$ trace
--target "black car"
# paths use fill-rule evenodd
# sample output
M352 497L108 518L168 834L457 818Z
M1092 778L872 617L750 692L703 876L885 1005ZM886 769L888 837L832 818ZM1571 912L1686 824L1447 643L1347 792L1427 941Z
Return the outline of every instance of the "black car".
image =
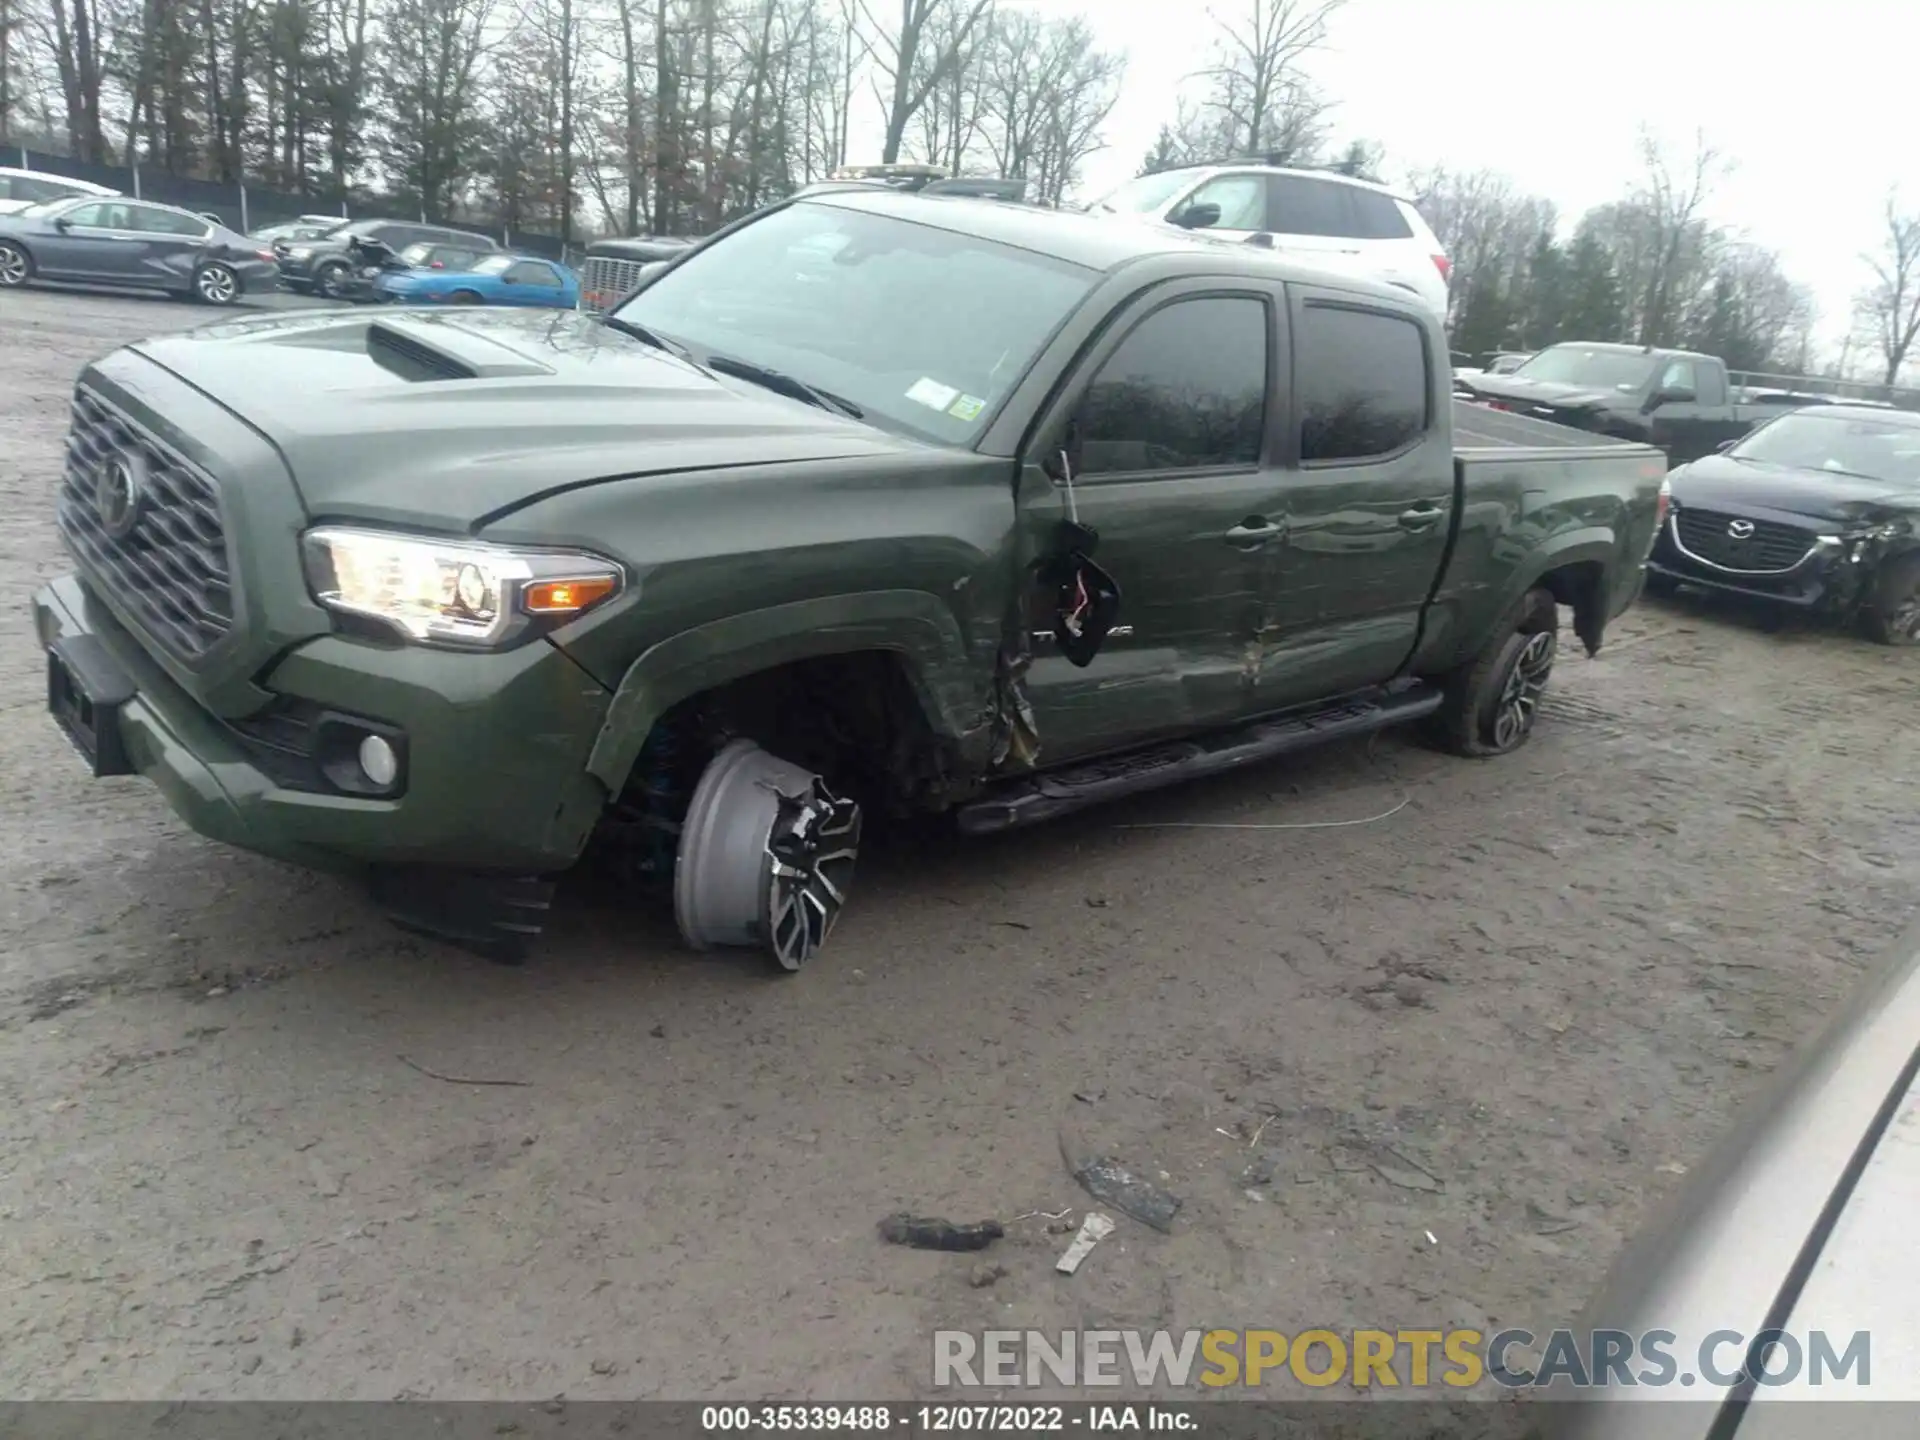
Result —
M356 269L378 264L379 250L359 244L363 239L396 253L418 243L454 245L481 254L498 252L502 247L488 236L432 224L371 218L355 220L323 236L291 241L275 241L274 252L280 263L281 284L301 293L317 293L332 298L345 298Z
M1920 413L1841 403L1794 408L1712 454L1670 473L1671 506L1649 562L1648 589L1668 593L1683 584L1738 594L1862 624L1871 637L1885 644L1920 645Z

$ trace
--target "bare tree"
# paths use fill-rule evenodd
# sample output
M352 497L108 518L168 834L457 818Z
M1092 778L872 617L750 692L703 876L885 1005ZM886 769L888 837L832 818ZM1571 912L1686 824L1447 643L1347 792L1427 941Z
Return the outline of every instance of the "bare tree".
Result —
M1894 386L1920 334L1920 212L1902 213L1897 195L1889 195L1884 212L1886 229L1878 252L1865 257L1876 279L1858 301L1858 312L1881 356L1884 384Z
M383 157L423 213L442 213L453 198L456 183L467 176L484 125L478 101L494 0L389 0L384 18L380 83L386 119L382 137Z
M1210 12L1218 31L1215 62L1199 73L1210 83L1206 108L1219 122L1218 136L1229 152L1270 153L1281 163L1310 156L1323 140L1326 103L1305 73L1305 61L1325 43L1327 22L1346 0L1252 0L1237 17L1229 19Z
M899 0L898 24L890 27L876 19L867 0L856 0L867 25L872 59L880 74L874 88L887 116L881 163L890 164L897 162L908 126L959 61L974 30L989 12L993 0ZM935 29L935 23L948 7L959 7L960 19L942 34Z
M1637 340L1642 344L1670 343L1684 312L1683 300L1690 269L1696 281L1711 264L1715 237L1703 214L1716 182L1725 175L1729 165L1702 133L1696 134L1692 157L1676 165L1651 133L1643 129L1639 145L1647 174L1629 202L1645 237L1645 268Z

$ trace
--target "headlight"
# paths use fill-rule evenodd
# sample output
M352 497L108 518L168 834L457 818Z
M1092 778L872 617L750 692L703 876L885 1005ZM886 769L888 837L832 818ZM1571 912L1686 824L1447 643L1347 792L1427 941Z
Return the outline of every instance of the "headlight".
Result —
M304 259L311 257L313 250L311 246L294 246L289 248L288 252L289 258Z
M625 583L623 568L608 559L577 553L509 549L478 543L341 527L325 527L306 532L302 547L307 578L315 598L328 610L377 620L417 643L450 648L499 649L577 616L620 593Z
M1898 520L1880 524L1864 530L1853 533L1849 538L1860 541L1883 541L1898 538L1906 532L1906 525Z

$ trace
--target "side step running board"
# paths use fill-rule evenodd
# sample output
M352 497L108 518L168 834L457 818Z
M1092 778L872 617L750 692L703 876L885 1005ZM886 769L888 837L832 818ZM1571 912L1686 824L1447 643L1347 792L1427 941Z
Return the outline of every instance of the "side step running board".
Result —
M1398 687L1347 699L1327 707L1275 716L1216 734L1174 742L1011 781L958 809L957 822L962 834L985 834L1045 821L1099 803L1228 770L1347 736L1365 733L1420 718L1439 708L1443 692L1420 682L1404 682Z

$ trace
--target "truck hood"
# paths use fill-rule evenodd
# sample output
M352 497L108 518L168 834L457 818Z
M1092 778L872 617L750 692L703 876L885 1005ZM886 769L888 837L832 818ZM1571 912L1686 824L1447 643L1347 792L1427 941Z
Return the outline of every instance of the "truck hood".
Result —
M1614 408L1631 407L1634 399L1618 391L1531 380L1513 375L1499 375L1483 372L1466 377L1462 382L1477 395L1524 405L1545 406L1557 410Z
M1920 487L1810 470L1752 464L1717 455L1698 460L1671 473L1672 497L1677 504L1739 513L1764 511L1824 520L1841 524L1870 524L1896 513L1920 513Z
M455 311L312 312L255 317L142 341L129 347L231 410L280 450L311 519L354 519L467 531L547 494L599 481L678 472L833 459L921 449L914 442L739 382L729 382L575 312L465 308Z

